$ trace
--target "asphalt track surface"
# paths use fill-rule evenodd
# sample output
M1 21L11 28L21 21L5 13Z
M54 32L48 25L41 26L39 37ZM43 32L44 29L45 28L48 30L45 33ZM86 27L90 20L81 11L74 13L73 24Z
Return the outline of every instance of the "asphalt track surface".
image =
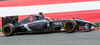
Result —
M30 33L25 33L17 34L13 36L9 36L9 37L2 35L0 35L0 45L100 45L100 30L94 30L96 31L86 32L82 32L80 31L73 33L60 32L54 33L32 33L34 34Z

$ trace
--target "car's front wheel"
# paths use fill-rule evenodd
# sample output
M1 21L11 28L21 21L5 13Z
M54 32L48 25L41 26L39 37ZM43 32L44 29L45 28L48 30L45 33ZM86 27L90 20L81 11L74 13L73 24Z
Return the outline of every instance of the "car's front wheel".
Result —
M77 23L73 20L67 20L64 25L64 27L65 31L69 33L74 32L77 26Z

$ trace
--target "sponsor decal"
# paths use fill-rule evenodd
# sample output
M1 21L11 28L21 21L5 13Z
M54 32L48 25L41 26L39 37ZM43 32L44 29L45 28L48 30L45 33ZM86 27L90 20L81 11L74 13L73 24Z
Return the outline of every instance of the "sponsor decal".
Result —
M54 25L63 25L62 22L54 22Z

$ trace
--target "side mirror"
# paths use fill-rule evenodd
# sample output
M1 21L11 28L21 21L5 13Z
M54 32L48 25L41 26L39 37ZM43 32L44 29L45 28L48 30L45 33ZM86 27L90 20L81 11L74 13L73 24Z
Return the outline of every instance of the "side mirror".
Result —
M59 20L59 18L56 19Z
M74 17L73 18L74 20Z
M52 20L54 20L53 18Z

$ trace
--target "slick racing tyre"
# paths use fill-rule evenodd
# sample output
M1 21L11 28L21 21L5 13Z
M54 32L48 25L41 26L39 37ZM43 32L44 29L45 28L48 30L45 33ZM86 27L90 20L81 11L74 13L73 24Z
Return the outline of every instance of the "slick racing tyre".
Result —
M83 28L86 32L91 31L88 29L91 29L91 25L89 24L85 24L83 27Z
M3 31L4 35L9 36L15 35L14 34L14 25L12 24L6 24L5 26L4 24Z
M65 31L69 33L74 32L77 26L77 23L73 20L67 20L64 25L64 27Z

